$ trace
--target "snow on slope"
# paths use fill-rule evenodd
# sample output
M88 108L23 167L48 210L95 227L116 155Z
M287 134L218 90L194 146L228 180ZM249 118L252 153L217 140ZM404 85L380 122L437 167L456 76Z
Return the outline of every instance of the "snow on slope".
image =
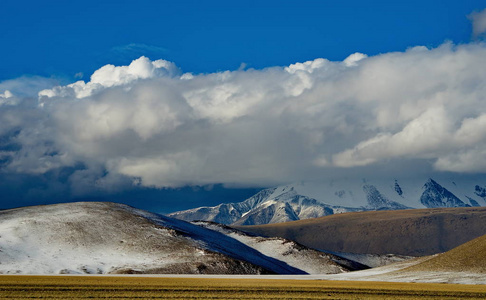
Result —
M200 220L204 220L211 221L223 224L231 224L238 220L242 217L251 212L251 210L261 205L269 200L269 196L274 192L275 188L270 188L261 191L243 202L233 203L224 203L214 207L202 207L169 214L169 216L187 221Z
M413 256L409 256L390 254L369 254L347 253L342 252L324 251L327 252L364 265L370 268L380 267L403 261L409 260L414 258Z
M305 271L310 274L334 274L365 269L369 267L363 265L336 255L322 252L309 248L289 240L281 238L267 238L250 235L238 230L217 223L197 221L192 223L222 233L241 242L266 255L287 263L289 265Z
M281 274L306 274L301 270L290 266L285 263L263 254L226 235L182 221L135 209L124 205L109 203L80 202L54 205L30 207L0 211L0 273L7 274L112 273L211 273L234 274L255 274L267 272Z
M242 202L221 204L215 207L204 207L168 214L173 217L189 221L198 220L212 221L224 224L243 225L256 225L291 221L319 217L332 214L355 211L393 209L474 206L486 206L486 180L479 178L460 177L456 178L443 177L436 179L418 177L398 180L390 178L378 180L351 180L347 179L339 180L330 180L326 182L309 182L297 183L264 190Z

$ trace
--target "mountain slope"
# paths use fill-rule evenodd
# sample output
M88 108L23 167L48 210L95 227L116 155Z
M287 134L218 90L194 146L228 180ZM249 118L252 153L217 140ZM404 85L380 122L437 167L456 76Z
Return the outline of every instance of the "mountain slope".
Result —
M403 272L418 272L422 271L431 272L431 271L438 272L462 272L481 273L486 274L486 235L481 236L444 253L438 255L426 261L411 267L404 269Z
M446 251L486 233L486 207L466 207L464 208L442 208L387 211L373 211L338 214L312 219L283 223L254 226L239 226L235 228L263 236L277 236L292 240L311 248L336 252L379 254L394 254L414 256L429 255Z
M424 191L420 199L421 203L425 206L429 208L444 207L462 207L469 206L462 201L449 191L433 180L429 179L424 186Z
M333 254L321 252L304 246L292 241L278 237L266 238L248 234L230 227L216 223L199 221L193 223L200 226L223 233L268 256L281 260L294 267L301 269L310 274L334 274L359 270L368 269L369 267L351 260Z
M222 224L232 224L238 220L247 213L264 202L272 195L276 188L271 188L261 191L243 202L235 203L224 203L214 207L202 207L169 214L170 217L172 217L188 221L201 220L210 221Z
M266 189L262 191L242 202L234 203L226 203L213 207L203 207L172 213L168 216L188 221L200 220L217 222L223 224L250 225L276 223L310 218L342 212L363 210L348 207L332 206L322 203L312 198L298 194L293 186L282 187Z
M54 205L30 207L0 211L0 273L43 274L66 273L200 273L245 274L273 273L286 274L305 274L305 272L274 258L265 255L224 234L182 221L154 214L119 204L109 203L80 202Z
M362 271L331 275L323 275L319 277L322 279L346 280L386 281L407 282L422 282L468 284L486 284L486 235L484 235L444 253L409 260L377 268Z
M264 190L244 201L236 203L227 203L212 207L202 207L173 213L168 215L173 217L188 221L199 220L211 221L229 225L254 225L278 223L320 217L345 212L375 210L394 210L412 208L460 207L473 206L486 206L486 189L476 184L477 179L460 180L442 179L438 181L430 178L426 180L417 178L403 180L368 180L356 181L350 180L332 181L321 183L298 183Z

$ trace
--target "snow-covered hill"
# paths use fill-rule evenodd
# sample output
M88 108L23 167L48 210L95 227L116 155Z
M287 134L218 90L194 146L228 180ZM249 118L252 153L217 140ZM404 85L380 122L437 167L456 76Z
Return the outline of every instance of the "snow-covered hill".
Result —
M203 207L172 213L169 216L188 221L199 220L212 221L229 225L255 225L275 223L305 219L345 212L373 210L392 210L413 208L457 207L470 206L486 206L486 188L481 181L461 178L454 179L442 178L438 180L422 178L413 178L404 180L389 179L385 180L363 180L359 181L343 180L338 180L321 183L297 183L263 190L245 201L236 203L226 203L213 207Z
M298 266L302 264L293 259L291 265L282 259L282 255L271 255L280 251L271 249L274 245L270 245L267 252L262 253L253 245L248 245L226 234L187 222L135 209L125 205L110 203L81 202L43 206L29 207L0 211L0 273L5 274L111 273L148 273L255 274L267 273L286 274L304 274L309 273ZM330 261L314 260L314 264L329 264ZM343 267L332 272L348 271ZM316 270L323 269L317 265Z

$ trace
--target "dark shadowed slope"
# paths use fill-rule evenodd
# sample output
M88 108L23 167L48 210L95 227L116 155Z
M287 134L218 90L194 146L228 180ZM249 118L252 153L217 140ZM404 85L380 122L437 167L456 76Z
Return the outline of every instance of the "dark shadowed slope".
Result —
M473 239L486 234L486 207L466 207L464 208L444 208L389 211L373 211L348 213L332 215L319 218L284 223L255 226L242 226L236 228L264 236L277 236L296 241L311 248L341 252L383 254L389 253L416 256L428 255L447 251Z

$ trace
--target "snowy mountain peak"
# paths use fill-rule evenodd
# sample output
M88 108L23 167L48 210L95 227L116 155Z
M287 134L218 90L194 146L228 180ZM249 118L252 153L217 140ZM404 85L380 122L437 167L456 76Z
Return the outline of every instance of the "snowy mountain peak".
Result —
M372 210L392 210L414 208L454 207L471 206L486 206L486 189L474 183L477 179L472 180L460 178L452 180L441 178L440 180L414 178L410 179L403 179L373 180L369 179L357 180L332 180L325 182L303 182L281 186L263 190L243 202L221 204L215 207L204 207L170 214L170 216L190 221L195 220L201 220L212 221L224 224L247 225L252 225L283 222L324 216L337 213Z
M364 192L365 192L368 203L367 209L372 210L396 209L404 209L408 208L408 207L397 202L392 201L378 191L378 190L374 185L365 184L363 187Z
M443 207L461 207L470 206L462 201L448 190L440 185L435 181L433 179L429 178L423 187L423 192L420 198L421 203L425 206L430 208Z

